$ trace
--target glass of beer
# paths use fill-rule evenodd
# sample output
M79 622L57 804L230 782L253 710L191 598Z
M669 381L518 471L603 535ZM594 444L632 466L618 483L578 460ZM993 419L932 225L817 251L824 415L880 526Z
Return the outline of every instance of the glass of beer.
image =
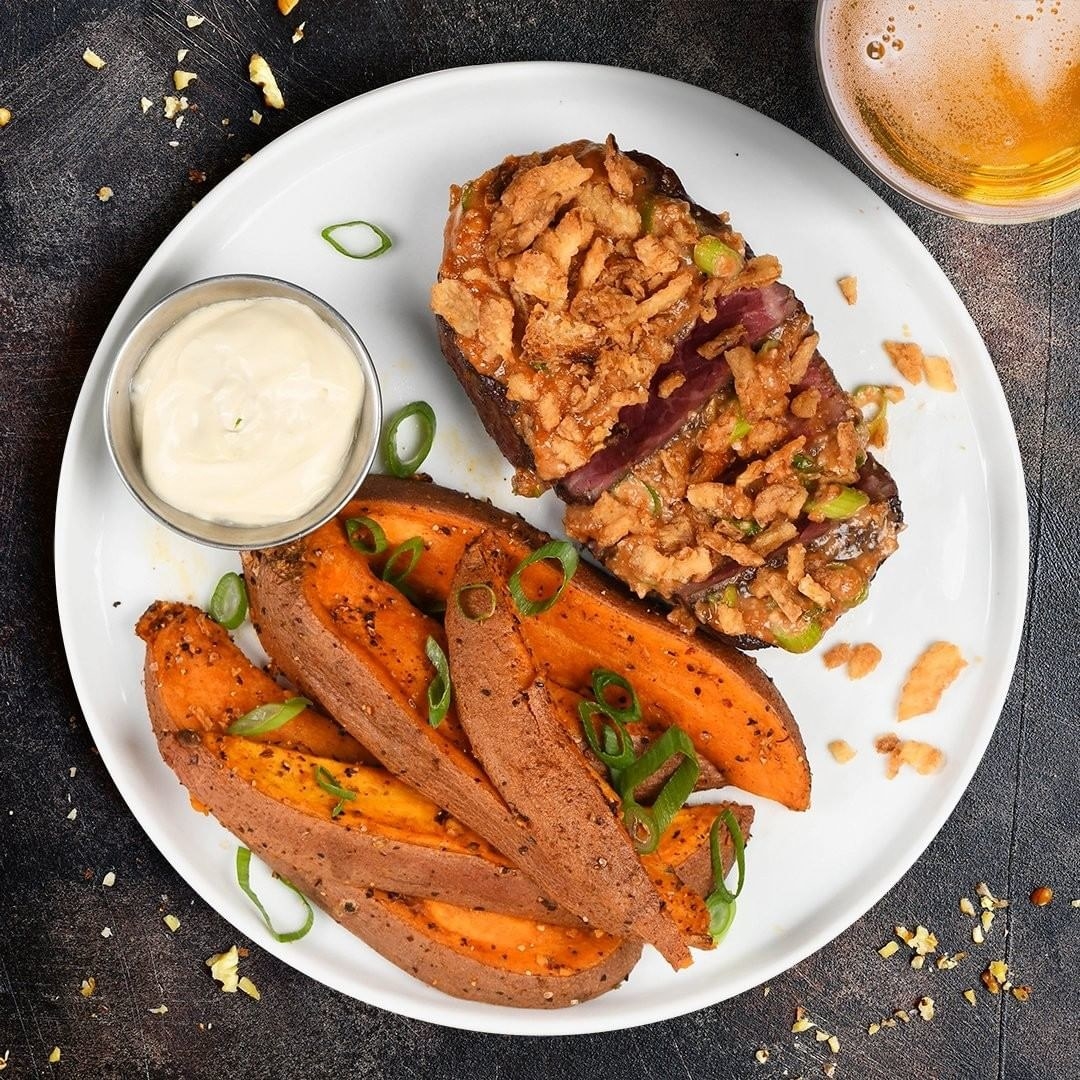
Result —
M1013 223L1045 219L1080 207L1080 0L818 0L816 35L819 74L834 117L859 155L885 182L920 204L957 217L989 223Z

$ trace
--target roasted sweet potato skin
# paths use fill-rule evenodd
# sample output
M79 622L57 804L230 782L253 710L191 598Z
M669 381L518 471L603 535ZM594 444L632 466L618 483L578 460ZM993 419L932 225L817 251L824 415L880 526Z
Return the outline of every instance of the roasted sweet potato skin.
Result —
M526 620L522 627L529 649L542 660L546 681L578 693L588 686L593 668L606 666L625 674L635 686L646 718L683 727L694 741L701 757L715 768L717 779L800 811L810 805L811 773L799 729L780 693L753 660L724 643L701 634L686 635L628 593L610 577L582 563L558 603L546 614ZM409 580L417 590L444 601L450 596L452 572L468 543L485 530L497 535L506 550L520 558L551 539L519 518L464 494L425 482L370 475L341 518L369 516L381 524L391 544L421 535L426 549ZM321 533L328 538L335 527L332 522Z

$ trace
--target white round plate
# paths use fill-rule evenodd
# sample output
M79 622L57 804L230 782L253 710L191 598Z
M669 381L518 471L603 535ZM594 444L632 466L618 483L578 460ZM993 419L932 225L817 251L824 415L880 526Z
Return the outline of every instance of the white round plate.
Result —
M147 264L119 307L93 360L73 418L59 486L55 552L59 612L73 680L94 740L121 793L153 842L198 893L243 933L318 981L393 1012L465 1029L526 1034L591 1033L658 1021L719 1002L787 969L840 933L886 893L929 843L963 793L984 751L1002 706L1017 652L1026 592L1027 538L1024 490L1014 430L987 351L953 288L918 240L868 188L811 144L766 118L709 92L650 75L608 68L542 63L456 69L393 85L335 107L276 140L217 187L186 216ZM877 671L857 683L824 668L819 655L760 654L800 722L815 775L812 809L799 815L759 799L739 917L722 946L677 975L649 950L625 985L594 1001L556 1013L480 1005L445 997L394 968L324 915L305 940L275 944L234 881L232 839L213 820L196 813L156 750L145 709L135 620L156 597L205 603L216 580L237 559L175 538L142 513L112 471L102 434L101 405L107 366L118 342L144 310L175 287L213 274L256 273L284 277L320 295L353 322L377 364L388 415L410 399L426 398L438 414L438 436L425 469L440 483L486 497L557 533L561 516L553 496L532 503L509 495L509 472L439 354L428 298L440 258L449 184L469 180L505 157L584 137L602 141L609 133L673 166L694 198L707 207L726 210L757 251L776 253L821 333L823 351L843 385L897 381L880 342L908 335L928 352L950 357L960 391L949 395L917 386L890 412L891 444L881 456L898 481L908 526L866 603L845 617L826 641L875 642L885 655ZM957 643L969 664L933 714L896 725L896 698L907 669L926 645L939 638ZM887 731L932 743L947 754L942 772L886 779L872 740ZM318 234L328 224L358 218L376 222L395 239L392 251L369 263L341 258ZM833 738L847 739L859 756L840 767L825 748ZM848 308L835 282L846 273L859 276L859 303ZM287 926L296 902L285 893L273 909ZM264 882L268 900L285 891Z

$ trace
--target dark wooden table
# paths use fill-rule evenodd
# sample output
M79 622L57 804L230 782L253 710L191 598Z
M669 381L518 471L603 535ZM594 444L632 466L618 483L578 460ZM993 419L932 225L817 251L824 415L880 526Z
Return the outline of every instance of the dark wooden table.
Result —
M15 115L0 133L0 485L0 689L4 740L0 836L0 1050L14 1076L325 1077L622 1076L711 1080L822 1075L827 1047L790 1029L797 1004L840 1036L837 1077L1080 1078L1080 911L1068 902L1080 894L1078 588L1080 496L1080 296L1080 215L1006 230L950 221L905 203L867 175L832 126L814 73L812 2L653 0L648 4L395 0L355 4L307 0L286 20L269 0L174 5L158 0L15 2L0 6L0 104ZM236 940L237 933L199 900L146 840L95 754L70 683L56 620L51 557L54 500L64 436L85 370L108 320L141 265L191 204L251 152L323 108L400 78L452 66L525 59L566 59L621 65L673 76L734 98L794 128L866 178L903 217L946 269L986 339L1011 406L1024 462L1032 536L1032 588L1020 661L994 738L970 789L937 839L893 891L839 939L780 978L713 1009L637 1031L546 1041L472 1035L398 1018L346 999L254 949L244 966L265 993L260 1003L218 992L202 959ZM994 946L963 971L919 973L880 961L875 951L897 922L963 932L956 899L982 880L1013 902L994 925ZM139 97L160 99L179 48L192 45L201 81L178 148L167 147L160 124L140 124ZM244 119L259 101L245 74L253 48L267 55L287 89L289 108L256 127ZM1003 957L1033 992L1027 1004L982 993L973 1009L959 995L993 954ZM938 1015L868 1036L867 1023L932 992ZM1056 890L1049 908L1032 907L1027 895L1042 883ZM89 46L109 62L97 73L79 59ZM183 932L170 935L160 920L167 910L180 914ZM183 24L193 10L207 17L196 32ZM303 19L307 37L294 47L289 33ZM117 192L109 205L95 197L104 184ZM90 998L78 991L91 974L98 985Z

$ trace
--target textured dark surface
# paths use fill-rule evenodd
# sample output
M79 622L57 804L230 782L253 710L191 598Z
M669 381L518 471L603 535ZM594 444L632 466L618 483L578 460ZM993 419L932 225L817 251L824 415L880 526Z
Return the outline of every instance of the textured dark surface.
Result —
M113 788L80 719L56 624L50 552L54 498L65 431L86 367L106 323L140 266L197 197L257 148L329 104L424 71L495 60L562 59L609 63L671 75L737 99L794 128L868 179L832 127L813 72L811 2L516 3L377 0L363 4L307 0L285 21L269 0L187 6L136 0L24 2L0 5L0 103L16 115L0 135L0 566L0 693L4 749L0 788L0 1055L9 1049L11 1076L187 1077L249 1076L419 1077L628 1076L695 1080L820 1075L827 1048L790 1028L797 1003L841 1039L837 1077L1070 1079L1080 1076L1080 910L1068 905L1080 892L1078 589L1080 474L1076 413L1080 398L1080 216L1005 230L950 221L908 205L870 181L926 243L966 301L993 355L1017 427L1027 480L1034 582L1019 666L996 734L969 791L929 850L886 898L833 944L772 983L708 1011L635 1031L571 1039L528 1040L448 1031L378 1012L323 988L256 949L244 967L267 993L258 1005L241 995L222 995L208 978L201 959L236 939L236 933L200 901L153 849ZM1003 955L1034 991L1028 1004L981 994L975 1010L958 997L983 964L934 973L881 963L874 952L897 922L929 924L951 944L967 933L956 899L983 878L1014 903L995 923L991 955ZM162 123L139 124L138 96L158 98L182 45L197 43L201 115L190 114L174 149ZM262 49L281 76L290 106L256 128L244 119L257 99L244 77L251 49ZM867 1037L866 1024L931 992L939 1015ZM1058 894L1046 910L1028 904L1031 887L1047 882ZM109 60L104 72L93 72L78 59L88 45ZM294 49L287 29L305 17L308 37ZM103 183L117 188L117 201L103 205L93 195ZM184 920L175 936L160 923L165 910ZM195 9L208 19L189 33L182 16ZM95 996L79 996L80 981L94 974ZM46 1063L53 1045L63 1048L59 1065ZM99 884L110 868L118 875L113 889ZM772 1054L763 1066L753 1056L762 1045Z

